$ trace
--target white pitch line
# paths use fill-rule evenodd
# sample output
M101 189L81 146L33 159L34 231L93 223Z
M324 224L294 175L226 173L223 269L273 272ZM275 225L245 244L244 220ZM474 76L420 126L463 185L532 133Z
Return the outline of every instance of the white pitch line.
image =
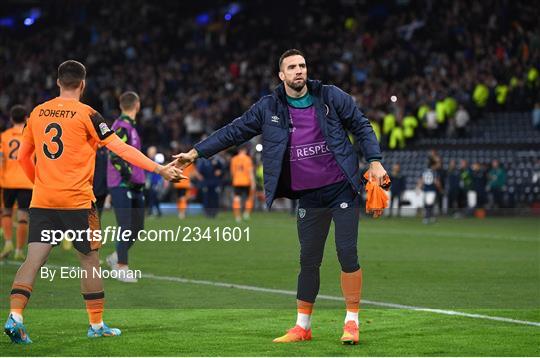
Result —
M481 319L495 321L510 323L540 327L540 322L520 320L503 317L483 315L450 310L437 309L391 303L381 302L362 299L362 303L375 306L433 313L446 315ZM173 276L161 276L148 273L141 276L144 278L163 281L219 287L226 288L231 288L249 291L278 294L292 296L296 296L296 292L288 290L266 288L262 287L204 280L189 279ZM343 301L343 297L318 294L317 299L336 301ZM9 264L18 266L22 263L15 261L5 261ZM58 269L62 266L54 265L47 265L45 266Z

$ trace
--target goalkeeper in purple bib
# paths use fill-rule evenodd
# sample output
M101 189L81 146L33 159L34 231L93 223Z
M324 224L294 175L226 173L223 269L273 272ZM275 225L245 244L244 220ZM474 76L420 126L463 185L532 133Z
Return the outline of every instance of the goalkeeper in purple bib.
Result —
M279 77L282 82L271 94L263 97L241 116L195 145L191 151L177 155L178 165L185 166L201 157L208 158L233 145L240 145L255 136L262 135L263 147L264 184L267 206L271 207L275 198L284 197L298 200L297 228L300 245L300 270L297 289L297 322L284 336L276 338L273 342L284 343L311 340L311 316L320 285L320 267L331 222L335 222L335 242L341 269L341 286L346 307L342 340L343 344L357 344L359 339L358 315L362 283L362 274L357 253L357 242L360 207L361 175L359 168L359 157L349 139L348 132L352 133L359 144L363 156L370 164L368 171L369 176L381 184L386 172L380 162L382 158L379 144L368 120L359 109L352 97L335 86L323 85L320 81L308 80L305 56L300 50L290 49L283 53L279 60Z

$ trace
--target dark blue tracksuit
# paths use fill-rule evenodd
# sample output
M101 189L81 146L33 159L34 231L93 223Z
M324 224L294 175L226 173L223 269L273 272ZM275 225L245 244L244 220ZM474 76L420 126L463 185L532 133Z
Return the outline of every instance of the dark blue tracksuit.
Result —
M219 193L221 186L224 167L223 163L218 158L208 159L203 158L196 163L197 170L203 178L199 184L202 192L202 197L204 212L209 217L215 217L219 211Z
M262 135L263 147L262 159L264 168L264 182L267 206L271 207L273 200L278 197L299 198L298 231L301 247L300 263L302 268L299 276L297 298L309 302L314 302L319 290L319 269L322 259L323 251L331 220L336 223L336 245L339 259L343 272L355 272L359 267L356 247L359 213L359 193L361 189L361 174L359 170L359 158L348 138L347 130L353 133L366 160L381 160L381 154L379 145L369 121L358 108L351 96L334 86L323 85L318 81L309 80L306 85L313 100L316 119L327 145L346 180L319 188L300 192L292 192L287 149L290 138L289 131L291 125L287 101L283 84L277 87L273 93L262 98L240 117L217 131L194 147L201 157L207 158L233 145L239 145L258 135ZM320 175L324 175L323 168Z

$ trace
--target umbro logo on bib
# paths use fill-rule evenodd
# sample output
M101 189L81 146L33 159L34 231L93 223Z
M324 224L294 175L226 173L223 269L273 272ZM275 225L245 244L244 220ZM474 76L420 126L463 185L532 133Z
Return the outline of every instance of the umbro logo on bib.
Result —
M279 123L280 118L278 116L274 115L271 117L271 121L275 123Z

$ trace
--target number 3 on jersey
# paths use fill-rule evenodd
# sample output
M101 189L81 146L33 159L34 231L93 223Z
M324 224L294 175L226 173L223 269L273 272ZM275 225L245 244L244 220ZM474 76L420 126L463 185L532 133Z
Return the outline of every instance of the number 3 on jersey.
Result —
M62 140L61 142L62 131L62 127L57 123L53 122L48 125L45 130L45 134L53 133L49 144L45 143L43 145L43 151L45 155L49 158L54 160L58 158L62 155L64 147ZM51 152L52 149L56 149L56 151Z

